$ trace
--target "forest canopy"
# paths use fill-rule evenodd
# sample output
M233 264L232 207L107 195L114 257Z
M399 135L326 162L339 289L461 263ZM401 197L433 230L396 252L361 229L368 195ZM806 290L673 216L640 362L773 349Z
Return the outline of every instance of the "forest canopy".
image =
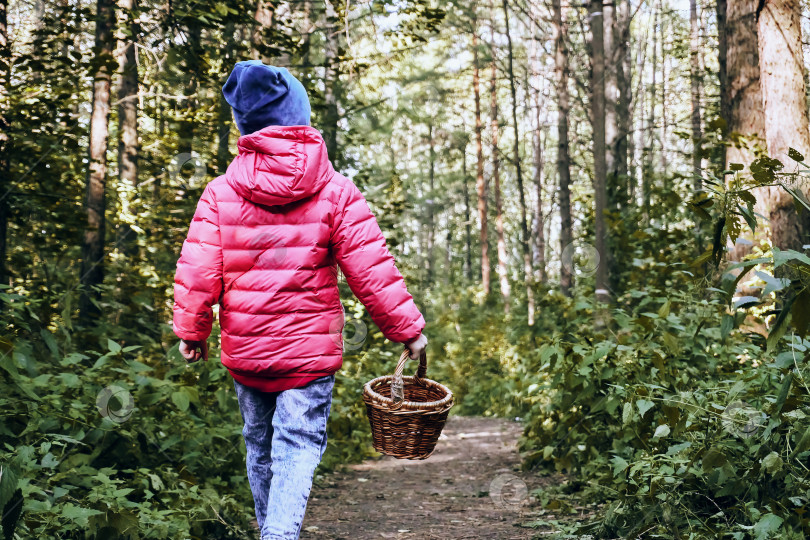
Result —
M566 481L532 494L550 514L519 523L539 534L653 537L806 538L810 492L810 393L808 369L810 211L807 6L797 0L636 0L565 2L561 0L316 2L312 1L0 0L0 505L4 538L242 538L251 534L251 495L245 483L241 420L229 375L219 361L218 328L210 338L211 361L190 366L183 361L171 326L173 273L191 218L207 184L224 173L236 152L240 133L220 89L237 61L253 59L289 69L305 86L332 163L361 189L427 322L432 375L456 392L455 414L520 417L522 464L536 475L563 474ZM387 342L343 280L345 366L338 374L323 470L374 456L361 396L363 382L392 371L401 346Z

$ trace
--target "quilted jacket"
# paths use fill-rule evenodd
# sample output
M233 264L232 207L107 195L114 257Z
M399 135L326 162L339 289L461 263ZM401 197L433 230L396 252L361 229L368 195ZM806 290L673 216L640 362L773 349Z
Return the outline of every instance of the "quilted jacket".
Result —
M382 233L361 192L350 180L333 170L324 142L318 130L307 126L269 127L239 138L238 153L225 174L208 183L199 202L177 265L174 289L173 329L183 340L206 340L212 330L213 306L218 303L222 335L221 360L237 381L268 392L303 386L313 379L334 373L342 364L342 330L345 318L337 286L339 265L353 293L361 300L386 338L403 344L417 339L425 324L387 247Z

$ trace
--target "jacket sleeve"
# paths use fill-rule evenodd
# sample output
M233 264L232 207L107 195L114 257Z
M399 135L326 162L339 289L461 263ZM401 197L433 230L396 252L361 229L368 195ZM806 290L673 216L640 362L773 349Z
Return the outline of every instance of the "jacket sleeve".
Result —
M209 185L205 190L198 204L177 264L174 289L173 328L176 335L183 340L206 340L210 334L213 321L213 305L218 302L222 289L222 253L217 204Z
M388 250L382 232L359 189L349 180L340 195L332 233L332 249L338 263L352 291L369 311L372 318L387 339L400 343L408 343L415 340L424 329L425 321L407 290L403 277L396 267L394 258Z

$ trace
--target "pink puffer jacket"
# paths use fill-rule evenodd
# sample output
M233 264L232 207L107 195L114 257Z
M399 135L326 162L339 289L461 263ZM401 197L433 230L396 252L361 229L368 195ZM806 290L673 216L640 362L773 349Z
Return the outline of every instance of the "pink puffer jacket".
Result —
M425 324L385 243L384 237L362 194L352 182L332 169L323 139L316 129L304 126L284 127L272 126L238 139L238 154L224 175L209 183L200 199L177 265L173 325L176 335L185 340L207 340L213 323L212 306L218 302L222 337L222 362L238 382L269 392L297 387L338 370L342 363L342 332L344 316L337 286L339 265L352 291L363 303L386 338L403 344L417 339Z

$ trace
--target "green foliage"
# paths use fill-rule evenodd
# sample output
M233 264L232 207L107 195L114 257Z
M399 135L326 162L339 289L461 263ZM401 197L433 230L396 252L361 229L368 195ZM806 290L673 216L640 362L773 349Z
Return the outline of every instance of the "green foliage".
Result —
M241 436L241 420L231 380L213 347L210 361L186 366L168 326L163 326L162 341L126 341L127 331L104 325L98 328L97 345L80 351L72 343L73 333L59 321L44 329L30 323L33 312L26 297L3 292L0 296L14 333L3 336L0 387L0 506L5 516L3 526L23 537L154 538L243 538L250 534L253 504L244 470L244 443ZM357 350L347 351L343 370L338 374L328 432L330 442L320 471L373 455L362 394L362 384L380 374L392 371L399 352L396 345L386 342L355 299L347 302L347 311L358 314L357 329L373 328Z
M164 538L169 537L243 537L248 517L245 502L250 496L244 481L234 474L244 461L233 390L224 384L228 373L217 362L209 362L197 369L185 366L175 347L165 354L157 343L123 345L112 338L102 339L94 350L75 351L64 337L70 334L64 326L40 332L47 346L38 345L37 335L28 335L24 316L13 319L20 329L0 362L4 375L0 388L3 421L0 425L0 465L12 474L4 475L1 494L7 512L18 506L23 516L16 529L22 537ZM4 308L23 316L25 298L4 294ZM21 494L22 499L7 498L9 490ZM112 336L115 329L105 328Z
M805 514L810 496L810 380L807 289L810 260L804 253L773 248L703 276L704 263L714 258L719 264L729 238L735 239L747 225L755 227L753 189L765 182L785 182L780 164L762 162L763 180L724 184L710 181L706 192L695 195L689 208L713 222L714 246L695 259L695 231L677 226L669 231L645 226L621 237L626 263L622 270L623 292L610 307L597 306L581 283L571 299L540 287L536 290L538 323L528 328L521 298L504 319L500 305L448 300L440 318L447 375L460 395L461 412L524 416L527 425L521 445L525 467L568 473L572 481L538 492L540 503L562 518L553 522L539 520L526 526L554 525L558 532L607 538L658 535L666 537L805 538L810 532ZM750 270L761 284L756 296L740 296L740 279ZM584 506L596 509L595 517L585 522L566 521L566 512L577 514Z
M805 411L808 404L805 375L808 342L795 337L787 350L775 355L765 354L736 331L725 340L718 324L724 311L722 303L653 291L635 294L636 307L616 312L614 320L617 339L593 332L589 314L579 313L580 327L577 341L554 335L539 349L533 368L543 374L529 416L524 444L527 465L546 465L587 479L590 485L577 496L606 503L600 519L580 530L604 537L627 537L642 534L699 531L712 536L731 531L739 539L747 527L759 527L764 515L779 516L779 532L796 531L796 538L807 532L801 516L810 488L804 465L810 454L799 444L810 423Z
M602 507L598 519L572 530L604 537L629 537L644 533L669 535L676 529L682 536L698 530L703 537L730 534L734 537L803 537L808 531L802 517L810 492L806 466L810 453L807 377L807 341L795 336L781 342L780 352L766 353L738 328L742 317L731 315L731 329L725 329L725 301L703 297L687 270L662 269L671 277L670 287L629 292L622 307L613 311L609 326L601 330L594 320L599 311L583 298L564 300L553 294L539 309L558 324L557 330L535 332L536 349L514 340L514 323L505 325L494 320L470 321L478 327L462 326L460 341L445 343L446 362L455 369L453 388L460 393L460 412L525 416L527 423L522 445L526 467L539 467L572 473L575 487L540 494L552 510L566 497L572 505L595 503Z

